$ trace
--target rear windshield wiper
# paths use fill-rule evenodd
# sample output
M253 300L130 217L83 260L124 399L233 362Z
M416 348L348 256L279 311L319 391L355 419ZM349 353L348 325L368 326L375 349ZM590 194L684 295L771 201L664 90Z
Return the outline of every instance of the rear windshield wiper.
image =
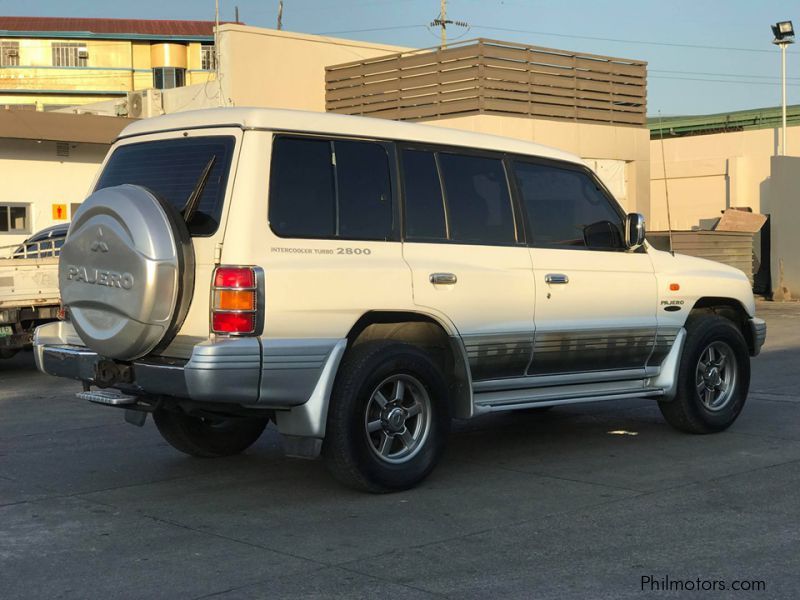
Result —
M196 212L201 197L211 171L216 161L216 155L212 155L202 172L186 202L181 213L187 226Z

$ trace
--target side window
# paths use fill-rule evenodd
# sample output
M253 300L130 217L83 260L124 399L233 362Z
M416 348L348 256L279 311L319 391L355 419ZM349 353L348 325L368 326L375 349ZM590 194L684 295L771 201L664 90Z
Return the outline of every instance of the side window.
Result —
M390 172L387 152L382 145L368 142L334 141L338 189L339 220L338 237L347 239L384 240L390 238L392 227L392 214Z
M516 161L514 165L515 174L527 217L529 240L535 247L565 247L601 250L616 250L624 248L623 237L624 224L621 216L593 179L583 172L554 166Z
M271 181L269 207L269 221L275 233L283 237L308 237L329 238L334 237L336 228L334 173L330 142L326 140L282 138L277 138L273 145L273 157L271 167Z
M438 158L444 184L450 239L456 242L487 244L511 244L516 242L515 227L509 190L504 168L501 159L445 153L439 153Z
M272 229L278 236L328 239L385 240L391 237L393 216L391 198L391 184L388 155L382 144L369 142L333 141L318 139L277 137L273 145L269 207L269 221Z
M405 238L410 241L434 241L447 239L447 231L444 205L440 181L437 169L435 156L432 152L413 150L404 150L402 154L405 204Z

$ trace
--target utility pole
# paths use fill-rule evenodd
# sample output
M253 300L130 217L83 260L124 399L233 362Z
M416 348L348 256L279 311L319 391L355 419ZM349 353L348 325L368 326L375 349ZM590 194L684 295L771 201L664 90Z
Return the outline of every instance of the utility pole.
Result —
M441 34L441 44L442 48L446 47L447 41L447 34L446 30L447 18L446 14L447 8L447 0L441 0L440 5Z
M466 28L470 27L467 22L459 20L451 20L447 19L447 0L440 0L440 12L439 17L433 20L430 24L431 27L441 27L441 47L446 49L447 41L447 25L450 24Z
M277 30L282 30L282 26L283 4L283 0L279 0L278 12L277 21Z

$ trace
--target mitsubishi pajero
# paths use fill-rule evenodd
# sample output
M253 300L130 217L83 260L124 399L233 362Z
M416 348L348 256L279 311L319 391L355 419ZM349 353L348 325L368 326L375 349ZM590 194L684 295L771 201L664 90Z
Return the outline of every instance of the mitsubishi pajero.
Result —
M625 213L594 173L577 156L531 143L437 127L339 115L267 109L233 108L180 113L137 122L126 128L111 149L88 196L73 219L60 256L59 285L67 319L40 327L35 334L36 361L42 372L83 382L82 399L123 408L127 419L140 425L150 413L160 433L174 448L194 456L217 458L245 451L273 421L292 456L323 457L334 475L348 485L375 492L409 488L428 475L441 457L452 418L467 419L490 412L629 398L653 398L669 424L688 433L723 431L735 421L747 399L751 356L758 354L766 335L765 322L755 317L752 289L744 273L717 263L655 250L646 243L643 216Z

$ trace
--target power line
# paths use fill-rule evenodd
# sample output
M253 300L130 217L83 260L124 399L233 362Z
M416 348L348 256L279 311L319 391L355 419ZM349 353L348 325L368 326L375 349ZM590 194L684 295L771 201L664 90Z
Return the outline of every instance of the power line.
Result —
M400 25L402 26L382 27L348 30L331 31L314 33L313 35L331 35L338 34L355 33L379 31L383 31L418 28L425 28L425 25Z
M693 44L687 44L667 42L661 42L646 40L636 40L577 35L573 34L561 34L557 33L522 29L498 27L486 25L475 24L471 27L478 29L523 33L562 38L579 39L620 43L659 46L692 48L697 49L729 51L767 53L774 54L774 51L769 49L733 47Z
M699 78L678 77L668 76L650 76L650 78L655 79L682 80L680 81L692 81L704 83L725 83L732 84L755 85L781 85L781 82L750 81L738 80L705 79ZM787 83L787 86L800 87L800 83Z
M648 69L648 73L660 73L701 75L715 76L735 77L757 79L764 79L781 80L780 76L772 76L753 74L716 73L712 72L701 72L695 71L675 70ZM787 77L787 79L794 80L800 80L800 77Z

